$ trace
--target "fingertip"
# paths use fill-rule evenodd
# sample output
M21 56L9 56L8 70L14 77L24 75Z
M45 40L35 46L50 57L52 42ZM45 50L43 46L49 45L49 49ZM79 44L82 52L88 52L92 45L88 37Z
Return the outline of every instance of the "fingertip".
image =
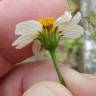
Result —
M80 73L70 68L66 67L64 67L63 72L64 79L67 87L71 92L77 96L78 94L82 94L81 91L82 93L84 89L85 90L87 87L88 80Z
M72 96L72 94L62 85L60 83L48 81L45 81L38 83L34 85L23 94L23 96Z
M76 83L85 81L85 77L80 73L72 69L65 66L64 65L63 72L64 77L67 83L68 82L74 81Z

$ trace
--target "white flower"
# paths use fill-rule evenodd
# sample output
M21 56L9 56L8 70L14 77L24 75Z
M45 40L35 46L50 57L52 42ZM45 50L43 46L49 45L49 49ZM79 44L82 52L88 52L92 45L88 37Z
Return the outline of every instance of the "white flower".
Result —
M57 31L59 32L55 33L59 36L61 36L65 38L77 38L81 36L82 35L83 35L84 30L78 23L80 22L81 18L81 13L79 12L72 18L71 12L67 12L67 10L64 15L60 16L57 20L53 20L55 19L48 17L50 18L45 18L38 20L40 21L31 20L22 22L18 24L17 24L15 32L16 35L20 35L20 37L14 42L13 42L12 46L16 46L16 49L21 49L25 47L31 43L33 43L32 47L33 53L34 51L36 55L41 49L42 43L38 38L38 36L41 36L39 35L42 31L45 35L45 31L48 29L50 31L49 29L52 29L51 32L52 30L57 28Z

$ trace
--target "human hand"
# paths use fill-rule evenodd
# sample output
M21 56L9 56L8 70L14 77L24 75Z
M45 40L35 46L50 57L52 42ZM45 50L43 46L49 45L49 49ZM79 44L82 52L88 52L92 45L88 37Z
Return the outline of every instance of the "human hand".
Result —
M66 9L65 1L63 0L57 1L59 0L54 0L50 1L50 4L48 0L19 0L21 1L13 0L2 0L4 1L0 1L0 32L0 60L2 63L0 65L0 77L6 73L6 71L8 71L12 66L13 68L13 65L21 61L30 56L32 56L32 52L30 44L28 47L24 48L21 50L17 50L14 48L12 46L13 41L17 38L15 35L14 31L15 29L16 24L20 22L25 20L36 19L46 16L51 16L58 17L62 14L63 14L65 9ZM4 71L4 73L1 72Z
M41 66L43 68L38 67L41 69L42 69L41 75L40 73L39 76L44 79L45 74L47 76L49 76L45 78L46 81L46 78L51 78L48 80L51 80L51 82L47 80L47 81L40 82L35 84L36 85L32 85L27 91L26 90L23 96L41 96L42 93L42 96L45 96L46 93L46 96L96 96L96 76L87 74L82 74L75 71L71 69L64 66L65 65L61 66L62 70L62 71L66 85L66 87L69 89L67 89L62 85L55 82L52 82L53 79L55 81L56 76L54 75L55 73L48 69L51 69L52 67L51 65L47 64L47 67L45 64L43 67ZM42 77L42 73L46 73L43 75Z
M22 0L18 1L14 0L3 0L5 1L1 1L0 10L0 96L22 96L23 93L27 90L35 83L42 81L50 80L52 81L56 81L56 76L52 66L49 61L43 60L45 61L40 61L34 62L30 64L21 65L16 67L15 64L19 62L32 55L30 45L27 47L21 50L15 50L15 48L11 47L12 42L16 39L14 32L15 26L18 22L31 19L37 19L43 16L48 16L53 15L51 16L57 17L61 15L66 8L65 1L63 0L61 0L61 2L56 0L50 1L51 2L53 2L51 4L46 0L46 3L45 0ZM78 73L72 70L64 68L64 65L62 68L67 87L68 87L74 96L96 96L95 88L96 84L96 80L95 78L89 79L91 78L86 78L82 76ZM69 93L70 92L66 89L64 89L65 93L70 96ZM10 70L11 70L9 73L7 72ZM36 2L39 1L39 4ZM40 6L41 4L42 8ZM26 9L25 7L26 5ZM34 10L33 8L34 6ZM34 11L34 15L33 13Z
M49 0L13 0L4 0L0 1L0 96L21 96L23 92L23 91L27 89L29 85L27 84L25 84L28 82L29 82L29 79L26 81L25 80L27 75L27 71L29 70L29 67L24 68L22 64L22 66L18 66L18 68L16 68L15 64L27 58L32 55L31 48L30 44L28 47L27 47L21 50L17 50L11 46L13 41L17 38L14 33L15 28L16 24L22 21L32 19L37 19L44 16L50 16L59 17L62 13L63 15L65 8L66 10L66 5L64 0L59 0L61 1L55 0L53 0L49 2ZM40 66L38 65L45 62L42 61L40 62L33 63L30 65L25 65L27 66L31 66L31 68L29 72L35 68L36 66ZM38 81L39 79L35 76L36 77L30 75L30 80L31 81L33 81L33 78L37 78ZM25 81L26 82L23 85L23 81ZM8 71L13 70L10 72Z

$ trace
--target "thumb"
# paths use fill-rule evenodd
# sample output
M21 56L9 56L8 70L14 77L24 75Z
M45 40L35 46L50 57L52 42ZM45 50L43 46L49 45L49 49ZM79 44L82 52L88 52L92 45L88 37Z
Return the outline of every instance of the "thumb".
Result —
M63 72L64 71L63 75L64 73L64 78L67 86L69 89L74 95L75 96L96 96L96 88L95 90L96 86L96 78L87 78L83 75L76 71L69 68L64 68Z
M72 96L72 94L62 85L58 83L54 82L52 82L48 81L48 83L46 80L45 82L41 82L34 85L22 95L25 96Z

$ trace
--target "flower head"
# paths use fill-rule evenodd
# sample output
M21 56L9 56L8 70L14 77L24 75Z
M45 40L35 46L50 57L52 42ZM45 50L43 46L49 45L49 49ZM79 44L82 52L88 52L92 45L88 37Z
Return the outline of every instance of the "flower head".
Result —
M79 23L81 19L81 15L79 11L74 17L72 17L71 12L67 12L67 11L63 14L65 15L60 16L56 21L53 17L48 17L37 20L39 21L31 20L22 22L18 24L17 24L15 32L18 36L19 35L21 36L14 42L13 42L12 46L16 46L16 49L20 49L24 47L25 47L31 43L33 43L32 47L33 53L34 51L36 55L41 49L42 48L46 48L44 49L51 50L56 49L59 43L61 37L66 38L79 38L82 34L83 36L84 29L77 23Z

